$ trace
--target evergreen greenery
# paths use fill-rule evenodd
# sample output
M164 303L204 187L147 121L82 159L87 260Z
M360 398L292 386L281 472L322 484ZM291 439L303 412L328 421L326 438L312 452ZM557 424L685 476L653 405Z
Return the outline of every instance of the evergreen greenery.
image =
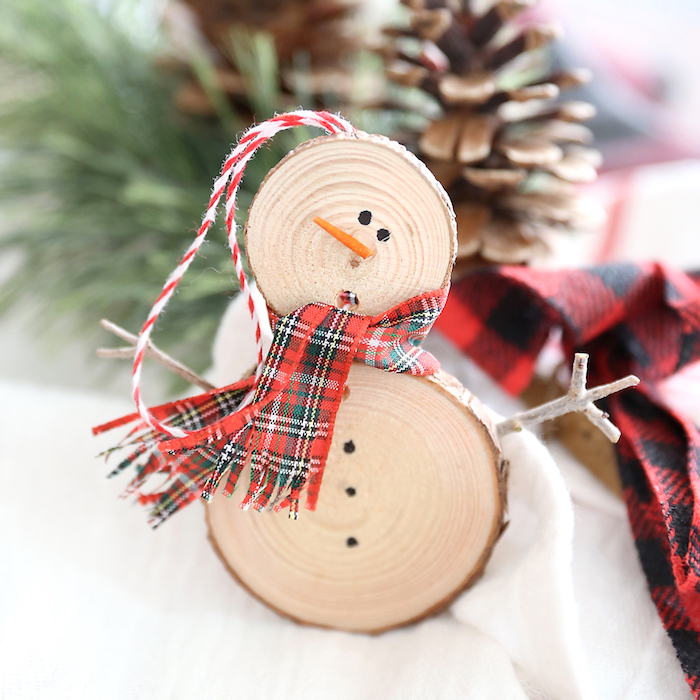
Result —
M4 0L0 5L0 205L2 216L1 252L14 251L15 264L0 286L0 311L28 298L41 312L42 328L71 326L97 335L99 318L106 317L137 332L166 278L194 236L224 156L243 127L216 87L212 68L201 55L192 59L198 77L219 111L218 119L204 119L181 114L173 105L177 78L157 67L162 38L139 36L114 8L101 9L78 0ZM172 300L156 334L157 343L199 371L207 365L212 337L227 303L238 287L222 229L216 228ZM276 62L268 40L255 35L237 37L236 55L251 78L251 100L260 121L275 111ZM251 161L239 200L242 217L268 168L307 134L297 133L279 136L270 151Z

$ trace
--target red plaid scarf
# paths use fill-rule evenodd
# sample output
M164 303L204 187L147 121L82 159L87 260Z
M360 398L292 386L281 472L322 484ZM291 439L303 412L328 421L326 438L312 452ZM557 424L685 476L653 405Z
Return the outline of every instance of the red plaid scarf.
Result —
M376 317L363 316L322 304L310 304L274 321L274 338L258 382L251 377L230 386L152 409L155 418L193 433L177 440L148 429L137 412L93 429L94 434L137 421L137 425L115 450L131 444L132 452L111 472L113 476L133 464L137 472L126 493L133 493L155 472L169 476L164 491L140 496L140 502L153 504L151 523L154 527L199 495L211 498L225 474L229 473L223 492L230 496L246 463L250 460L251 472L250 486L241 506L262 509L271 502L276 511L289 506L291 515L296 517L301 490L307 490L306 507L314 510L334 429L335 419L352 361L356 360L389 371L421 375L434 374L439 368L438 361L419 346L445 305L448 288L416 296ZM251 404L241 406L251 389L255 392Z
M566 352L583 351L591 353L590 383L605 383L632 372L643 380L637 389L609 396L605 407L623 434L616 449L631 526L651 594L696 698L700 698L700 435L692 421L665 405L654 384L700 358L700 288L695 277L658 265L625 264L570 271L541 271L525 268L505 268L475 272L456 284L437 327L512 393L519 393L531 380L538 355L554 326L561 327Z

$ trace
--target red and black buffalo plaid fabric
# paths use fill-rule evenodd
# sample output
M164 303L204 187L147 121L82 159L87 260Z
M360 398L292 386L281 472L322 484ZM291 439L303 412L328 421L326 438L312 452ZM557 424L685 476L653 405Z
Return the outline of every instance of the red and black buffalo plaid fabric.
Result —
M477 271L456 283L437 327L509 391L517 395L531 380L537 358L553 327L562 328L564 349L571 356L576 350L590 353L590 384L606 383L633 372L642 379L638 388L608 397L605 408L623 434L616 448L630 522L650 591L696 699L700 697L700 434L693 422L664 404L655 384L700 358L700 286L696 275L687 275L659 264L618 264L573 271L545 271L519 267Z
M414 297L376 317L363 316L320 303L306 305L287 316L274 320L274 338L259 379L249 378L227 387L152 409L156 418L192 433L179 440L149 429L135 413L94 429L95 433L137 422L127 438L114 449L130 446L132 452L112 471L112 476L134 464L137 472L125 494L133 493L154 473L166 475L166 489L139 496L140 502L154 506L150 523L154 527L201 494L209 500L227 473L223 493L230 496L246 463L251 463L250 486L241 506L262 509L271 503L276 510L288 507L292 516L296 517L300 493L306 488L306 508L315 509L338 409L352 361L359 361L387 371L424 375L435 373L440 368L437 360L420 346L443 308L448 292L445 288ZM254 390L252 403L244 400Z

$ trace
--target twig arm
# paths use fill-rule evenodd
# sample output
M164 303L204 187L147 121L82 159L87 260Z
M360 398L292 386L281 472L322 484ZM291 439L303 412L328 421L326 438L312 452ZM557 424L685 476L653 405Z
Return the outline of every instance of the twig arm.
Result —
M217 388L193 371L158 348L149 340L144 353L169 370L191 383L196 385L205 391L209 391ZM99 325L133 346L137 344L137 337L113 322L103 319ZM104 358L125 359L133 357L135 353L135 347L124 347L122 348L101 348L97 350L97 355Z
M630 375L614 382L587 390L586 385L588 355L584 353L577 353L574 362L570 390L565 396L524 412L519 413L497 425L498 436L522 429L527 426L544 422L571 412L581 412L613 442L618 442L621 433L609 419L607 415L592 403L614 393L638 384L639 380L636 376Z
M131 346L116 348L98 348L96 352L97 356L104 359L129 359L134 357L135 353L135 347Z

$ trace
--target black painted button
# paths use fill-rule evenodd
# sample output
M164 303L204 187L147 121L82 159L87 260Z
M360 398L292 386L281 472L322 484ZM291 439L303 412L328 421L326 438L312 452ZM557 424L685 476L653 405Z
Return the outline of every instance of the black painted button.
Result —
M349 547L353 547L359 544L357 540L353 537L349 537L346 542L347 546Z
M371 211L365 210L359 213L358 220L362 225L367 225L371 222L372 216Z
M343 446L344 452L350 454L354 452L356 448L354 443L352 440L348 440Z

